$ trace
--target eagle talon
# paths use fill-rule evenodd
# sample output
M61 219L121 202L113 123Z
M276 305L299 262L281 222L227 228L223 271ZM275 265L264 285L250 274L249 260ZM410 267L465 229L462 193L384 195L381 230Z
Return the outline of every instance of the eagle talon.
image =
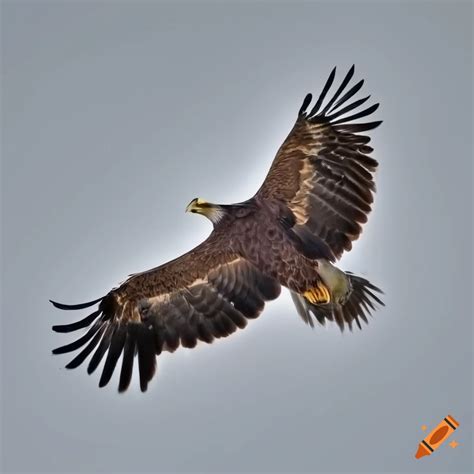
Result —
M328 289L323 284L319 284L315 287L310 289L303 293L303 296L312 304L328 304L331 300L330 295Z

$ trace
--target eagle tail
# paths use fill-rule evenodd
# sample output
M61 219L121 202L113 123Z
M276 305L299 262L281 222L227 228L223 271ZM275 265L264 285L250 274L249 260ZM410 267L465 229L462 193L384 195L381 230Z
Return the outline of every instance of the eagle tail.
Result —
M299 315L305 323L314 328L314 322L312 316L314 316L321 325L325 325L326 320L335 321L343 332L346 323L351 331L354 321L361 330L362 328L360 320L368 324L368 317L376 309L376 305L385 306L381 299L375 293L383 294L382 290L372 284L366 279L355 275L350 272L345 273L350 279L352 287L352 291L348 300L343 304L332 302L321 304L316 304L312 303L303 295L291 292L292 297Z

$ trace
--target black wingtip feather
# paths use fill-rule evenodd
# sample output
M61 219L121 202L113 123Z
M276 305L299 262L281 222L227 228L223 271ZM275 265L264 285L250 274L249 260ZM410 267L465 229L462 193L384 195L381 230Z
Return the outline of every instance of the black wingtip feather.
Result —
M129 330L126 335L124 350L122 361L122 365L118 389L119 392L122 393L127 390L130 384L133 372L133 367L134 357L136 349L136 337L135 332L133 329L134 325L130 325Z
M327 111L331 108L334 102L338 99L340 95L344 90L347 85L352 78L355 70L355 66L353 65L349 70L333 97L331 98L321 113L322 116L326 115Z
M315 105L309 114L309 116L314 116L319 110L334 80L336 72L336 67L334 67L329 76L317 101Z
M336 131L339 131L353 133L357 133L372 130L378 127L384 121L376 121L372 122L364 123L349 124L343 123L335 125ZM341 119L344 121L346 119Z
M370 115L378 108L379 104L376 104L349 117L344 117L334 121L337 118L362 105L370 96L360 99L341 109L341 106L345 103L359 91L364 83L363 79L351 87L348 91L344 92L347 86L354 75L355 69L354 63L349 70L335 93L321 110L326 97L334 81L335 77L336 68L333 69L326 82L316 103L308 116L309 122L324 123L330 122L335 127L335 131L352 133L353 134L374 129L380 125L383 121L377 121L364 124L349 124L350 121ZM303 113L303 106L299 111ZM302 115L307 116L306 111ZM305 101L303 105L307 106Z
M354 120L365 117L371 114L377 110L379 106L379 102L351 116L342 118L332 123L335 125L343 123L347 123Z
M369 95L352 103L341 109L333 112L331 112L331 114L327 116L327 119L333 123L335 119L347 113L365 103L370 97L370 95ZM341 119L341 121L345 121L347 119Z
M340 98L328 112L328 114L330 114L334 112L342 105L346 102L358 92L362 87L364 83L364 79L362 79L356 84L347 92L346 92L342 98Z
M64 310L78 310L87 308L103 300L103 297L102 297L95 300L89 302L78 304L73 305L69 305L53 301L54 300L49 300L56 308Z
M114 327L105 323L106 329L102 338L88 365L87 370L89 375L93 373L101 361L103 357L110 345L111 338L114 330Z
M140 388L142 392L146 391L148 386L148 382L152 379L156 369L156 358L153 332L144 326L139 326L137 329L137 338L138 360L140 384Z
M301 107L299 110L298 115L300 116L305 115L306 110L312 100L312 94L310 93L308 93L305 97Z
M94 349L98 345L103 332L105 328L103 325L85 348L73 359L64 367L70 369L74 369L81 365L87 357Z
M93 323L96 318L101 314L101 310L97 310L83 319L74 323L63 325L58 325L52 326L52 330L59 333L67 333L75 331L86 327Z
M102 372L99 383L99 387L103 387L107 385L111 378L124 347L126 335L125 329L123 325L118 325L115 330L112 336L109 349L107 355Z
M61 354L74 351L86 344L97 332L101 327L102 323L100 321L96 321L96 323L89 329L87 333L80 338L73 342L57 348L53 349L52 353L56 355L57 354Z

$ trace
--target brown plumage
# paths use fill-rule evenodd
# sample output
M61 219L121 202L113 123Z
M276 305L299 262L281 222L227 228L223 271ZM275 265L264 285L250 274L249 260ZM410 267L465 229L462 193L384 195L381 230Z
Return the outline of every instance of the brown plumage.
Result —
M279 150L263 184L254 197L242 203L231 205L215 205L196 199L189 204L187 210L205 215L214 223L214 230L202 244L180 257L159 267L134 275L101 299L78 305L52 304L61 309L76 310L98 305L98 309L77 323L52 327L56 332L69 332L89 327L88 331L75 342L54 350L55 355L82 349L66 367L76 368L92 353L87 370L91 374L105 357L99 387L108 384L121 355L119 391L126 390L132 378L133 360L137 354L141 389L145 391L156 370L156 358L163 350L174 351L181 345L192 349L200 340L209 343L245 327L248 319L259 317L266 302L278 298L282 285L290 290L298 312L307 324L314 326L312 315L322 324L327 320L335 321L342 330L346 324L351 329L354 321L360 328L360 318L367 323L367 315L375 308L374 303L383 304L374 293L381 291L364 279L338 269L333 264L360 234L371 208L375 189L373 175L378 163L370 156L369 137L358 134L376 127L382 122L352 123L357 119L370 115L377 109L378 103L361 111L357 110L368 98L349 102L362 86L363 80L346 89L355 71L353 66L333 96L326 103L326 97L335 77L334 69L313 108L306 112L312 100L311 93L306 96L293 129Z

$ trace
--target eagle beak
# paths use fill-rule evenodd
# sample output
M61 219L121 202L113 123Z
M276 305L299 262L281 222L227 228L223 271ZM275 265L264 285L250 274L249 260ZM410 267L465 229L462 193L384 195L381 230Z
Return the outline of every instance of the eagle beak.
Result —
M185 212L189 212L196 211L198 207L198 201L197 199L193 199L188 205L185 210Z

